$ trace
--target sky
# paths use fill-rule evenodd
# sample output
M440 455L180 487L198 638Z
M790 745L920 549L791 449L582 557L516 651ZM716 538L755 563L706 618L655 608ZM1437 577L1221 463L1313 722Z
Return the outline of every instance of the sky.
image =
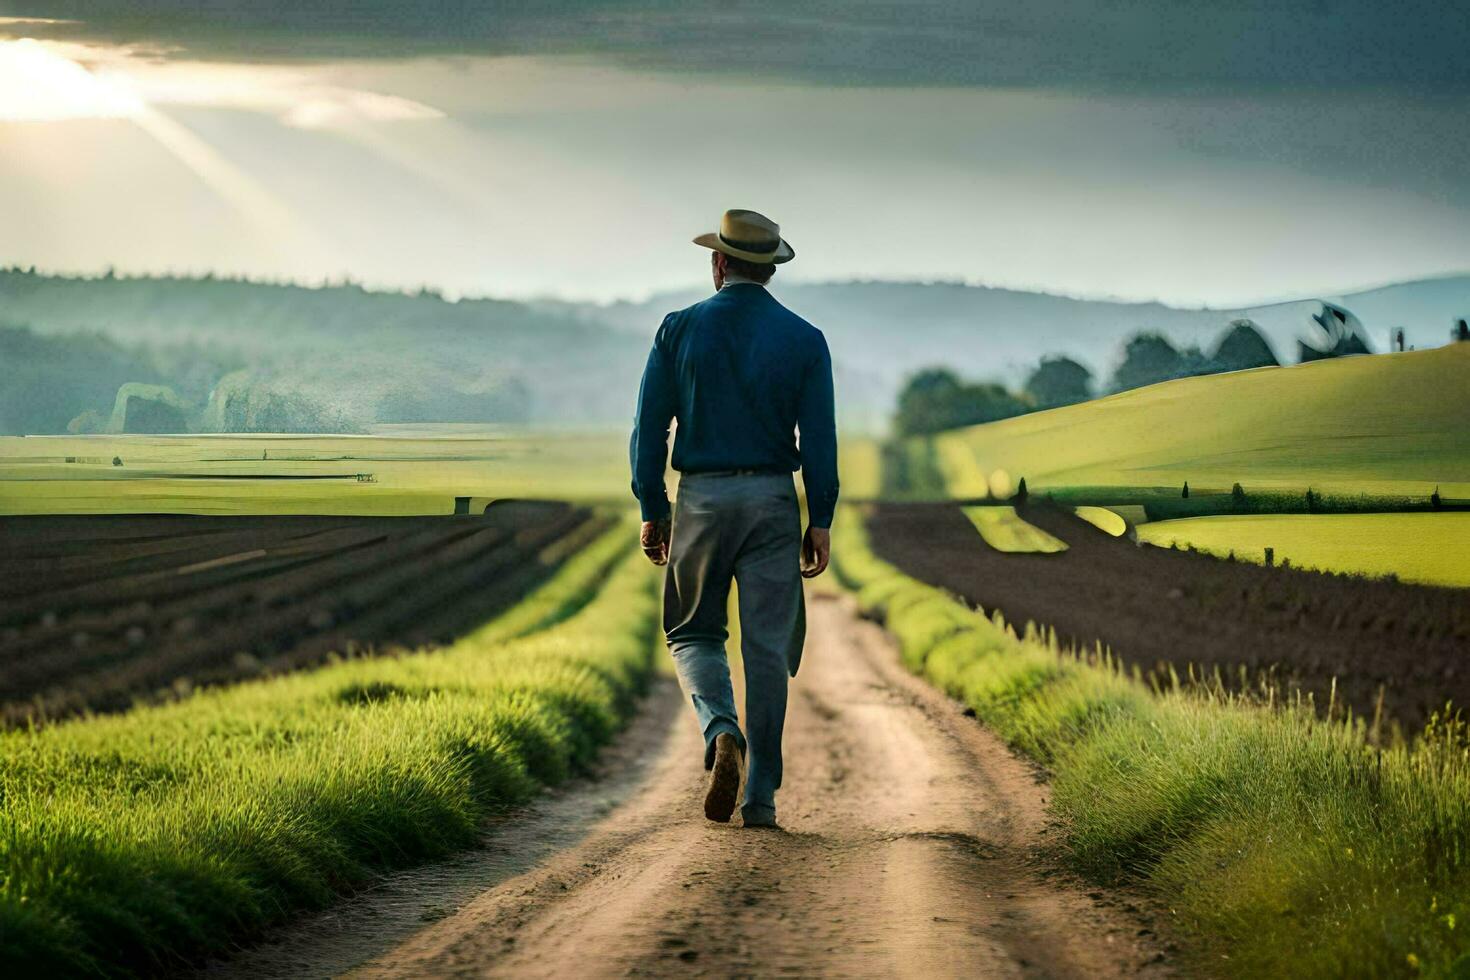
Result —
M209 272L310 282L350 279L383 288L435 287L454 295L631 299L707 281L707 254L688 242L730 207L756 208L780 222L798 257L781 275L806 282L863 278L961 281L1080 295L1227 307L1470 269L1470 13L1466 4L1308 0L911 0L901 3L750 0L544 0L540 2L211 0L0 0L0 263L74 272Z

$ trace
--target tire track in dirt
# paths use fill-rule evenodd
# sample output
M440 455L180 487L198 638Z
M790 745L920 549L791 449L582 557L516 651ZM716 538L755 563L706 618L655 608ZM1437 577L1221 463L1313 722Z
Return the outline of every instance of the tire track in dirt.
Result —
M1167 971L1156 940L1139 917L1056 871L1047 852L1053 843L1045 812L1045 790L1029 768L951 702L902 670L880 629L857 619L846 601L813 595L807 657L792 692L786 734L786 786L778 796L783 831L747 830L702 819L701 741L687 710L675 716L642 787L580 844L501 884L354 972L359 977L712 975L991 976L1107 977Z

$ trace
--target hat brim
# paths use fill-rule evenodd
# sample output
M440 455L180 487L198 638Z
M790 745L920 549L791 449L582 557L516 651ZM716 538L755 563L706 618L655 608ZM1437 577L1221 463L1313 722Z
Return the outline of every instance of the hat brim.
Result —
M721 239L718 233L710 232L694 237L693 243L736 258L755 263L766 264L779 264L787 262L795 257L794 249L782 238L776 251L767 253L749 252L729 245Z

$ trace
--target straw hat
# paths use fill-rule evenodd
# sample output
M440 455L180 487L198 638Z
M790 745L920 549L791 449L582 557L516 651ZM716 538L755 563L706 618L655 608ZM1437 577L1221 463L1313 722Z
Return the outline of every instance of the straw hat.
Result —
M719 231L702 234L693 239L693 243L733 257L756 263L784 263L795 257L794 249L780 237L780 229L777 223L756 212L743 209L733 209L725 212L721 220Z

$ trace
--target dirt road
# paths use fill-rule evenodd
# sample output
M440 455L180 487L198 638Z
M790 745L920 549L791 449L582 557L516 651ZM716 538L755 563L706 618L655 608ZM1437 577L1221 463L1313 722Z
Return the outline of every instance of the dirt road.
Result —
M786 786L779 796L781 832L710 824L701 817L701 745L689 711L670 712L637 787L578 843L487 890L355 971L361 977L479 976L578 977L641 975L1055 976L1095 977L1165 972L1156 938L1121 903L1077 885L1045 859L1044 789L1027 769L960 709L899 669L885 637L836 598L812 597L808 654L793 690L787 729Z

